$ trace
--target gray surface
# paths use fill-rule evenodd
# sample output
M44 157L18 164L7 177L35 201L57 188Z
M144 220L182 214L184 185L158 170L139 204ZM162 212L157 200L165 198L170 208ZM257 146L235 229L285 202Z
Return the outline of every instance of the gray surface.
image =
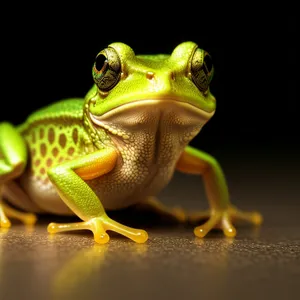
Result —
M115 235L111 235L111 242L105 246L95 245L90 232L59 234L52 237L46 233L46 220L42 219L33 230L16 223L9 231L0 230L0 300L21 299L213 299L300 299L300 214L298 166L286 164L279 166L260 164L259 170L249 162L242 167L223 162L231 189L232 201L241 208L261 210L266 220L260 229L241 224L237 226L238 234L235 239L227 239L218 231L212 233L204 239L194 238L191 226L176 226L167 220L163 221L146 213L136 222L141 222L140 227L149 227L149 220L153 219L154 226L148 229L150 240L145 244L139 245ZM160 196L167 204L180 203L187 209L207 207L201 180L194 176L176 175L170 186Z

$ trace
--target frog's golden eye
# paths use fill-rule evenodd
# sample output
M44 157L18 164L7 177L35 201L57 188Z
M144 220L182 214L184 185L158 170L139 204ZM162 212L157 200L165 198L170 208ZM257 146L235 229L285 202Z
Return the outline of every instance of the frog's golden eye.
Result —
M207 93L209 86L213 76L214 68L212 62L211 56L205 51L199 48L197 48L194 53L191 60L190 71L192 80L199 90L205 93Z
M120 78L121 72L121 63L118 54L113 48L109 47L100 52L96 57L94 65L92 70L94 81L100 90L104 92L107 92L115 86L118 82Z

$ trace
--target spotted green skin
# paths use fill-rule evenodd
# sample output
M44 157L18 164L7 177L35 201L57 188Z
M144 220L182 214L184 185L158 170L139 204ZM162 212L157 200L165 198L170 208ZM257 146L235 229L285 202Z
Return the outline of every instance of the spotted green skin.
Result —
M66 99L58 102L41 109L35 112L29 116L25 123L17 127L18 130L25 140L29 151L31 160L30 164L30 168L36 180L48 183L49 179L47 172L50 167L57 165L67 160L70 160L86 153L86 145L92 141L85 131L82 125L83 121L83 111L84 99Z

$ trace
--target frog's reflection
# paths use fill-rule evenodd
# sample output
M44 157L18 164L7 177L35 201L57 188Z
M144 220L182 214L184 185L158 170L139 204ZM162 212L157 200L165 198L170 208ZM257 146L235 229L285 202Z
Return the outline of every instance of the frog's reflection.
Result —
M100 268L104 261L106 253L108 249L108 245L94 245L92 248L84 249L78 252L61 266L59 270L55 275L53 279L53 291L55 296L61 296L67 291L75 290L84 283L95 270Z
M0 232L1 236L2 236L6 235L9 230L9 228L1 228L0 226Z
M228 266L230 253L231 249L235 246L235 238L221 238L209 238L203 239L195 238L194 243L196 246L201 248L203 252L195 259L197 263L203 263L205 260L205 264L208 264L217 266L218 271L222 270L227 270Z
M122 241L115 241L104 245L96 244L88 248L83 249L79 251L63 264L56 274L54 276L52 282L52 292L54 299L67 299L85 289L89 282L93 276L101 277L102 272L105 265L107 266L111 257L109 253L122 253L121 256L126 256L126 253L131 253L138 256L146 254L148 245L144 244L133 244Z

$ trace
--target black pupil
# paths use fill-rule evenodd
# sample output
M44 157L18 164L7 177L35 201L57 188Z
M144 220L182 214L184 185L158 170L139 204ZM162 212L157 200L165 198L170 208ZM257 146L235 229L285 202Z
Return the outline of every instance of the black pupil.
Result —
M103 54L99 54L96 58L95 66L98 72L99 71L103 68L103 67L105 63L106 59L106 58Z
M204 62L206 66L208 72L211 72L213 66L211 57L209 57L211 56L207 54L206 56L205 54L204 61Z

